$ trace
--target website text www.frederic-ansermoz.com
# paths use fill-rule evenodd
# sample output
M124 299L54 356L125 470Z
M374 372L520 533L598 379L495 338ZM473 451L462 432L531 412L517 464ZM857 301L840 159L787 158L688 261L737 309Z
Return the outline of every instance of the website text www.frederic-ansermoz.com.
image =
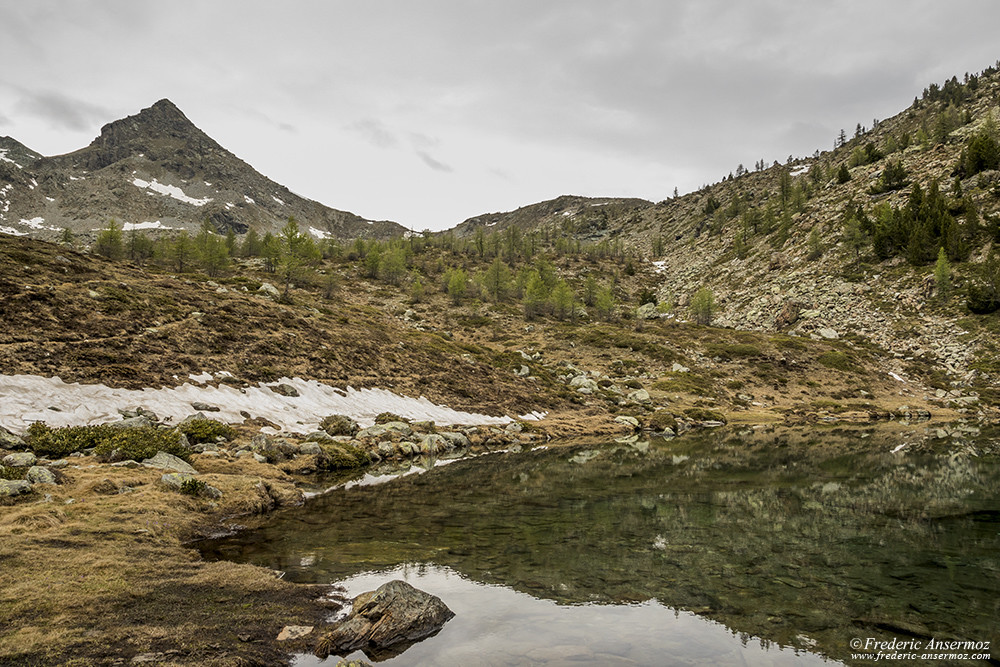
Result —
M850 640L850 648L855 652L850 655L853 660L883 661L908 660L991 660L990 641L941 640L936 638L926 639L903 639L881 640L870 637L856 637Z

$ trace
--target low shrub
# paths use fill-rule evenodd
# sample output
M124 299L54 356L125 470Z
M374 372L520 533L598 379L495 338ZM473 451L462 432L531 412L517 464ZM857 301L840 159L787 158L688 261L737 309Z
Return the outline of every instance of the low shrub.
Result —
M831 350L817 357L817 362L826 367L846 372L851 372L855 370L853 361L845 353L834 350Z
M727 343L712 343L705 346L705 352L707 356L713 357L717 357L724 360L764 356L763 350L751 344L737 343L733 344Z
M113 433L111 427L106 425L84 426L77 426L53 428L42 422L35 422L28 427L25 439L27 446L36 454L54 457L62 457L72 453L94 448Z
M319 424L320 429L324 431L331 436L354 436L359 430L359 425L351 418L347 416L338 414L325 417Z
M673 414L665 410L659 410L645 418L645 427L651 430L659 432L669 428L676 431L677 425L677 421Z
M409 419L390 412L384 412L377 415L374 420L376 424L383 424L393 422L399 422L410 423Z
M325 454L323 467L329 470L337 470L358 468L368 464L371 460L367 452L358 447L347 444L320 444Z
M183 480L180 491L183 494L197 497L207 492L208 485L203 481L195 478Z
M194 419L178 425L177 430L185 435L191 444L195 444L211 442L215 442L220 436L230 440L235 437L236 431L229 425L219 421L210 419Z
M107 459L113 457L117 460L125 460L130 459L138 461L155 456L160 450L187 461L191 453L180 444L179 432L175 429L163 430L152 427L141 427L126 429L112 429L95 447L94 454L99 457Z
M28 468L20 467L9 467L0 465L0 479L5 480L21 480L25 478Z

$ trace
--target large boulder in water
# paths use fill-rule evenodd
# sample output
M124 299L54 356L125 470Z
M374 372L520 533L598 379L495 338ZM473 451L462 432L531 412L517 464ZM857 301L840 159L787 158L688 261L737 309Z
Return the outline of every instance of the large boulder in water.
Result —
M331 654L345 655L360 648L370 657L384 653L398 653L413 643L436 633L454 614L438 597L419 590L400 580L393 580L370 592L362 593L353 600L352 610L345 620L319 640L315 652L318 657L325 658Z

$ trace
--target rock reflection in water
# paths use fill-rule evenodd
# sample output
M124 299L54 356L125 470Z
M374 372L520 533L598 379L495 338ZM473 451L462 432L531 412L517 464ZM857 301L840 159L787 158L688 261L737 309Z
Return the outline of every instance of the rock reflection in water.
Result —
M616 445L565 448L462 462L377 487L359 487L335 492L274 518L259 530L205 547L206 556L253 562L284 571L296 581L333 581L406 563L428 563L448 568L475 582L498 585L561 604L625 605L653 600L721 622L735 631L792 647L809 648L838 659L848 658L850 637L946 637L1000 643L995 619L1000 615L1000 472L989 437L963 443L959 453L916 443L890 454L903 436L895 432L847 430L784 430L769 434L717 433L642 446ZM615 630L627 628L630 605L599 621ZM549 645L545 621L531 620L539 648Z
M419 589L434 590L457 614L434 638L414 644L397 657L377 656L379 665L455 666L584 665L726 665L755 666L830 665L834 663L802 651L797 652L735 634L722 625L686 612L677 612L655 602L620 605L561 605L506 588L473 582L446 568L431 566L404 566L388 571L358 575L343 582L352 596L389 579L403 579ZM323 661L311 655L299 655L293 663L296 667L333 666L340 660L336 656ZM350 655L347 659L372 659L359 651Z

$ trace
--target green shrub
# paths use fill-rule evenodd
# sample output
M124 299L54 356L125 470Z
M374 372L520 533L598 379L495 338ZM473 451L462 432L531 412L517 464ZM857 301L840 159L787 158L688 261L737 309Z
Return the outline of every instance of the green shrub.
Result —
M673 414L665 410L659 410L645 418L645 427L654 431L663 431L668 428L676 431L677 425L676 419Z
M846 372L850 372L854 370L854 365L851 359L845 353L833 350L831 350L818 357L817 362L826 367Z
M0 479L5 480L21 480L25 478L28 468L18 467L8 467L0 465Z
M96 447L113 432L111 427L106 425L61 427L57 428L52 428L42 422L35 422L28 427L25 439L28 446L34 453L48 456L61 457L77 452Z
M319 425L320 429L324 431L331 436L354 436L359 430L359 425L350 417L343 415L332 415L324 418Z
M117 449L121 459L141 460L152 457L159 451L164 451L187 461L189 453L180 443L179 433L176 429L162 430L151 426L123 429L105 425L79 426L52 428L41 422L30 425L26 434L28 447L37 454L49 456L64 456L68 454L93 448L95 456L108 457Z
M390 412L385 412L378 414L375 418L375 424L383 424L393 422L400 422L409 423L410 420Z
M665 375L661 380L654 383L652 389L659 391L684 393L702 396L714 396L715 393L713 389L711 380L691 372L686 373L676 372Z
M193 419L177 426L177 430L185 435L191 444L196 444L210 442L215 442L220 436L230 440L235 437L236 431L229 425L216 420L208 419Z
M183 480L180 491L183 494L197 497L207 491L207 485L204 481L194 478Z
M706 355L712 357L718 357L724 360L730 360L739 358L743 358L764 356L763 350L751 344L743 344L713 343L705 346Z
M325 454L323 467L329 470L349 469L358 468L368 464L371 460L367 452L358 447L347 444L320 444Z
M98 457L109 458L117 451L116 458L120 460L132 459L138 461L155 456L157 452L163 451L185 460L189 459L190 454L180 443L179 433L176 429L162 430L152 427L143 427L126 429L112 429L97 445L93 453Z

